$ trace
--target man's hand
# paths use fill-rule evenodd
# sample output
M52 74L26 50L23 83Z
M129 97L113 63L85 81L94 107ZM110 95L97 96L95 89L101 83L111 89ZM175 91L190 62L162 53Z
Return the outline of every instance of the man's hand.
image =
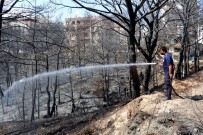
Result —
M173 79L173 74L169 74L170 79Z
M172 75L173 66L171 65L169 65L169 75L170 79L173 79L173 73Z

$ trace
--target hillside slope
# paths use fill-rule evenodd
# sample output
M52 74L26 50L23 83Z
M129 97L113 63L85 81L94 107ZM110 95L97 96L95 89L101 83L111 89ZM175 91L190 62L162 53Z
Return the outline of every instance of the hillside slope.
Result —
M181 99L174 95L173 96L173 100L164 101L164 96L163 92L156 92L150 95L144 95L132 101L126 105L113 111L108 113L101 117L95 120L88 125L87 125L79 131L73 132L69 134L76 134L83 135L81 134L118 135L166 135L199 134L203 134L203 98L201 95L203 95L203 72L199 72L198 74L194 74L189 78L185 80L181 81L174 81L173 85L177 92L181 94L182 96L187 97L194 99L195 100L187 99Z
M163 98L164 96L163 89L156 91L149 95L143 95L138 98L133 100L125 105L119 105L113 108L106 108L98 112L87 114L79 115L72 115L65 117L58 117L39 120L32 123L14 122L0 123L0 134L18 134L25 135L29 134L38 135L46 135L55 134L60 135L64 134L71 135L190 135L188 134L196 135L203 134L203 95L203 75L203 71L201 71L184 80L174 80L173 85L177 92L182 96L191 98L196 100L186 99L181 99L173 94L172 100L164 101Z

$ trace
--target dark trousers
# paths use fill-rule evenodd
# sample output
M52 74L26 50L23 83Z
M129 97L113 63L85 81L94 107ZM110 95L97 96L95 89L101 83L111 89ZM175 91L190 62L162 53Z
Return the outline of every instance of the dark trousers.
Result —
M168 76L166 73L165 78L166 91L165 96L168 98L166 99L171 99L172 89L171 78L170 80L169 74Z

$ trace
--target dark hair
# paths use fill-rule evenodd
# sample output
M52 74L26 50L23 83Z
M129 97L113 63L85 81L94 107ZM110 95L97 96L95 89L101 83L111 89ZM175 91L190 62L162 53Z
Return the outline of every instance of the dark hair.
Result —
M167 52L167 48L165 47L161 47L160 51L161 50L165 52Z

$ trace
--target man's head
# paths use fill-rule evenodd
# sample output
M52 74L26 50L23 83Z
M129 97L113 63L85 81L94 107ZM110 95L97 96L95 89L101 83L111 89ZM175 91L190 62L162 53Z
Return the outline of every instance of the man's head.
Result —
M160 52L161 55L165 55L167 52L167 48L165 47L161 47Z

